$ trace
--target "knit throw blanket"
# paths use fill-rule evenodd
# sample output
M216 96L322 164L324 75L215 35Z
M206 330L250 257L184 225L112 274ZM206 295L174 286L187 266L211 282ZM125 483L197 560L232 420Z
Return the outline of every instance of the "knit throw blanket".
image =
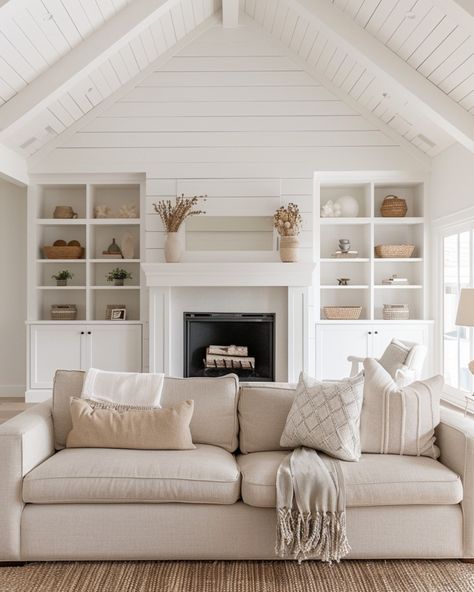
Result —
M326 562L338 561L351 550L346 537L345 490L342 472L338 461L326 455L305 447L300 447L284 458L278 470L276 483L277 491L277 527L276 552L280 557L296 559L300 562L306 559L319 559Z

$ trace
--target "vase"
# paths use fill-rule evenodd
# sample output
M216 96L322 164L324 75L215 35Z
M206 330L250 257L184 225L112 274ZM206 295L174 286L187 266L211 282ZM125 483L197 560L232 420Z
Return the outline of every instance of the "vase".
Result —
M63 286L67 286L67 280L56 280L57 286L59 287Z
M123 286L124 284L124 280L122 279L114 279L114 285L117 286Z
M176 263L180 262L183 250L181 240L181 238L177 232L168 232L165 243L165 258L166 262L171 263Z
M297 262L299 258L299 242L297 236L282 236L280 239L280 258L282 262Z

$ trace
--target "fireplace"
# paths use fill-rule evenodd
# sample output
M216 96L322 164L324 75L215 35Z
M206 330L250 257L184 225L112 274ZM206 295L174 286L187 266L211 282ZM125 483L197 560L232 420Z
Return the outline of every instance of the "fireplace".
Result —
M275 324L275 313L218 313L184 312L184 377L192 377L199 376L216 377L231 373L237 374L242 381L250 381L259 382L275 380L275 351L274 346ZM248 351L247 362L239 363L237 357L225 362L226 367L206 367L205 361L207 348L213 345L227 346L232 345L246 347Z

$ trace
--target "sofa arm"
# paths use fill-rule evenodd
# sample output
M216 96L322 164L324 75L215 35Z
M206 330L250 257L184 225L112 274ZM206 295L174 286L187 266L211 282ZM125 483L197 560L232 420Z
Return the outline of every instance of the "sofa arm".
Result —
M465 417L458 411L450 409L442 408L441 413L441 422L437 429L437 443L440 449L441 455L439 460L446 466L455 472L461 477L463 485L463 499L462 503L464 528L463 529L463 546L465 558L474 558L474 420L470 417Z
M22 497L22 480L27 473L54 453L54 438L51 402L47 401L33 407L10 420L0 426L0 561L21 561L20 531L22 510L24 505Z

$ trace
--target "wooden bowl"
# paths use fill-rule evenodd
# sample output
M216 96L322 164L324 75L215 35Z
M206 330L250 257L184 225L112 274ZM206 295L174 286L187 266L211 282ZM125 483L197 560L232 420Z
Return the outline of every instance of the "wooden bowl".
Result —
M83 258L84 254L84 248L80 246L43 246L43 254L46 259L79 259Z

